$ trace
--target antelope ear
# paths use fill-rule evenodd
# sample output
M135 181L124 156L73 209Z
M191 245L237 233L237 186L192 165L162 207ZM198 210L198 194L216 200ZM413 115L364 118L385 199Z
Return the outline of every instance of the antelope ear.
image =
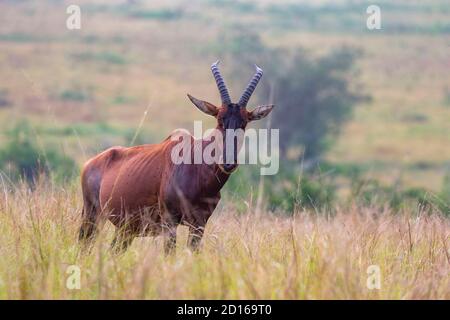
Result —
M257 107L253 110L248 113L249 122L250 121L259 120L265 117L271 112L274 107L274 105L262 105L264 106L259 106Z
M201 100L197 99L189 94L187 94L188 97L195 106L201 111L207 114L212 116L216 116L218 112L218 108L212 104L208 102Z

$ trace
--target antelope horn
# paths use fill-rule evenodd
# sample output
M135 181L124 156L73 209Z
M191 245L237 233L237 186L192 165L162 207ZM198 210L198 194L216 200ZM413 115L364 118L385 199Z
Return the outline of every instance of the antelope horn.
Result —
M218 88L220 93L221 99L223 104L227 104L227 105L231 103L231 101L226 85L218 67L219 61L219 60L217 61L211 65L211 70L215 79Z
M245 108L251 96L255 89L263 74L263 70L260 68L255 64L256 72L251 80L247 86L247 87L242 95L242 96L238 103L240 106Z

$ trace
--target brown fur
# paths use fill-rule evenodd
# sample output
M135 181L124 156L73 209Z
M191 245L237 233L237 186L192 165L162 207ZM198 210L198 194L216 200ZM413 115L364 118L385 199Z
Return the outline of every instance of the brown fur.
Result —
M137 146L128 148L118 147L113 147L101 153L88 161L84 166L81 177L84 203L83 214L83 222L80 232L80 239L92 239L95 235L98 223L108 219L117 227L117 233L113 245L122 250L127 247L135 236L156 235L163 233L167 236L166 250L170 251L175 244L176 225L183 224L190 226L190 237L189 242L192 247L196 248L202 235L204 227L220 199L220 190L228 178L228 174L224 173L216 164L184 164L174 165L170 159L172 147L177 143L169 138L158 144ZM205 146L209 141L196 141L191 137L191 143L199 143Z

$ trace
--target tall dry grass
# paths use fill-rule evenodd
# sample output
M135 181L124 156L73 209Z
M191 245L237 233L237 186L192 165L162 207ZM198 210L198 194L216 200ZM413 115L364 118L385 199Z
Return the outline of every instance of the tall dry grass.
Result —
M339 209L334 217L307 212L298 212L293 217L277 214L248 212L240 215L224 208L215 213L209 223L201 251L195 255L185 248L187 229L179 228L179 241L176 255L164 258L161 238L138 238L124 255L116 256L110 254L109 245L112 235L112 226L106 225L90 255L81 254L77 241L81 204L80 192L77 186L62 188L43 182L32 192L24 186L11 189L3 188L0 203L0 299L7 299L203 299L352 299L450 299L449 219L439 215L411 212L395 215L387 210L364 208ZM369 290L366 285L369 265L379 265L381 272L381 290ZM66 286L69 265L78 265L81 271L81 289L69 290Z

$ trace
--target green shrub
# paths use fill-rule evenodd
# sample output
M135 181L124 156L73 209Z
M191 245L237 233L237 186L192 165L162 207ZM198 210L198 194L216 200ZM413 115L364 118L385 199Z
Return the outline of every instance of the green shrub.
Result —
M182 10L176 9L165 9L145 10L140 9L138 10L133 10L128 13L131 17L143 19L162 20L175 20L180 18L183 14Z
M62 91L60 95L60 99L66 101L84 102L87 101L91 100L91 98L90 94L82 90L76 89L67 89L63 91Z
M123 65L128 62L126 58L121 54L116 52L110 51L103 51L99 52L83 52L75 53L71 55L72 59L81 62L89 62L87 61L100 62L116 65Z
M329 209L335 199L335 193L336 187L332 182L319 179L306 175L301 177L293 175L290 181L285 179L279 186L274 186L270 183L266 184L267 195L270 209L280 208L288 212L292 212L296 209L305 208L313 208L318 210Z
M4 148L0 150L0 166L4 172L8 173L12 180L24 179L32 185L36 179L40 174L48 175L58 181L62 181L73 177L77 171L77 167L74 161L70 158L60 153L56 150L51 148L44 150L40 150L34 133L27 122L19 122L8 134L9 141Z
M131 104L136 103L136 98L124 95L118 95L113 98L112 103L116 105Z
M94 56L94 59L108 63L112 64L121 65L126 64L127 61L125 57L120 54L115 52L104 51L99 53Z
M399 211L401 209L411 205L426 210L430 210L437 207L434 198L430 192L423 188L402 188L395 185L382 185L379 181L372 179L362 179L359 178L352 181L352 193L350 201L359 203L363 205L374 206L386 205L395 211Z
M264 202L270 210L279 209L286 212L292 212L304 208L313 208L320 212L329 212L336 204L347 205L357 204L363 206L383 207L387 206L394 212L409 208L419 208L426 211L438 210L445 214L450 216L450 174L445 177L441 193L435 194L423 188L406 188L395 183L386 185L375 179L365 179L363 173L367 170L366 165L348 164L334 164L325 162L306 172L302 172L300 166L293 162L283 161L280 165L280 170L276 175L263 177L264 187L263 196ZM248 203L250 198L254 205L258 197L260 178L260 166L243 166L231 176L224 190L225 196L233 199L238 205ZM346 198L342 197L338 199L337 192L342 180L350 182L350 195Z
M0 41L11 42L23 43L28 42L32 42L36 40L38 40L31 34L19 33L15 32L17 33L4 34L0 34Z
M450 173L447 173L445 177L444 176L444 180L441 192L437 195L436 200L438 206L443 214L450 216Z
M226 7L230 8L234 11L241 13L249 13L257 11L258 7L257 3L237 0L210 0L209 3L213 6L223 9Z
M309 174L303 173L298 167L291 163L287 163L282 166L277 174L273 176L264 176L264 185L263 198L266 205L272 210L277 209L281 209L287 212L292 212L297 209L306 208L326 209L331 207L335 199L336 186L332 177L323 178L318 174ZM236 200L246 201L250 198L255 201L257 199L260 180L260 166L242 166L239 170L231 176L224 190L227 197L230 197Z

